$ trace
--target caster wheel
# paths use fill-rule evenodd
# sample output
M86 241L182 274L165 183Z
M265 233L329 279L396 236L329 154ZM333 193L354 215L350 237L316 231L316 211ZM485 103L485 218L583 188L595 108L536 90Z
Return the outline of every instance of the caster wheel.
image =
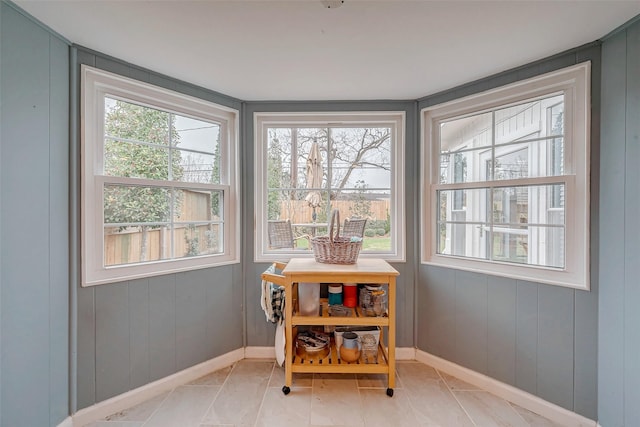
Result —
M394 393L394 390L391 388L387 388L386 393L389 397L393 397Z
M285 394L283 395L288 395L290 392L290 387L286 386L283 386L282 391Z

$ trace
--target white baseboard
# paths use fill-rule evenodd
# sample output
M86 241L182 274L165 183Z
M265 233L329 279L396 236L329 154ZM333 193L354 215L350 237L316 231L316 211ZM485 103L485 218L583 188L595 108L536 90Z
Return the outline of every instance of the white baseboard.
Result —
M570 427L582 427L591 426L596 427L597 423L595 421L556 405L538 397L512 386L467 368L417 349L416 354L416 360L467 382L506 400L545 417L563 426Z
M73 427L73 421L72 417L68 417L62 421L57 427Z
M201 363L130 391L124 393L83 409L79 411L72 416L73 426L79 427L99 420L114 413L118 412L136 405L145 401L157 395L170 390L178 386L195 380L211 372L221 369L241 360L245 357L245 349L241 348ZM69 427L72 425L66 425L63 427Z
M409 360L416 360L416 348L410 347L396 347L395 355L396 359L396 360L400 360L404 361Z
M275 359L275 347L271 346L267 347L249 346L251 347L245 347L244 352L244 357L250 359Z

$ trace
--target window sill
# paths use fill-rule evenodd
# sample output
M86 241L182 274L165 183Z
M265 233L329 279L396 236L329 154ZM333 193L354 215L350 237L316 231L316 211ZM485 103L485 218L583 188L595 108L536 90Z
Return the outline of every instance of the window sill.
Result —
M525 265L514 265L510 263L469 259L464 259L452 256L435 255L429 259L422 260L421 264L454 269L526 281L571 288L586 291L590 291L589 275L589 271L581 272L572 272L567 270Z

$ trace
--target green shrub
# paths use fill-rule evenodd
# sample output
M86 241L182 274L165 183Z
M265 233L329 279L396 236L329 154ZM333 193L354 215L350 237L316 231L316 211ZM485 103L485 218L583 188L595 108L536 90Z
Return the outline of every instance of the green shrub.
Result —
M384 228L380 228L376 229L376 234L379 236L383 236L387 233L386 232Z
M374 237L375 235L375 230L371 229L366 229L364 232L365 237Z

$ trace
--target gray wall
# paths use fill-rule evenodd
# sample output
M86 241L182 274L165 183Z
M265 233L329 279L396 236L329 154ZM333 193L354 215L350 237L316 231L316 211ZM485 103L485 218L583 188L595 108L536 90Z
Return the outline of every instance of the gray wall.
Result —
M418 175L417 113L416 103L412 101L371 101L368 102L246 102L243 119L245 153L243 160L245 165L255 165L254 152L254 128L253 113L258 112L310 112L345 111L402 111L406 112L405 155L405 202L407 238L406 258L408 262L391 264L401 273L397 280L397 322L396 326L398 347L414 347L414 339L415 261L417 257L417 234L412 231L417 229L416 223L418 181L414 178ZM247 232L243 239L244 257L244 264L248 273L246 283L246 333L248 346L273 346L275 326L267 322L260 306L260 275L270 264L255 263L253 254L254 242L254 175L255 167L247 167L243 188L244 222Z
M68 282L68 149L68 44L3 1L0 5L0 102L2 106L0 118L0 233L1 237L0 258L0 425L13 427L58 425L68 414L69 299Z
M640 172L638 166L640 162L640 21L606 39L603 45L602 58L602 112L601 199L600 203L602 243L600 247L600 270L598 390L598 412L600 424L604 427L629 426L640 425L640 266Z
M598 249L592 249L591 291L589 292L425 265L419 265L417 297L417 348L509 384L592 419L597 419L597 355ZM598 248L599 140L600 46L593 44L419 100L419 109L479 92L588 60L592 60L592 152L591 201L591 248Z
M81 409L228 352L243 347L243 270L239 264L83 288L73 283L72 292L77 301L74 324L77 328L77 374L75 380L77 402L73 410ZM240 110L242 104L238 100L178 81L74 45L72 49L72 81L76 91L72 100L74 129L78 132L79 121L77 115L79 84L78 79L80 64L86 64L105 70L228 106ZM76 179L72 184L72 204L74 212L78 215L79 183ZM79 165L79 142L76 136L72 141L71 159L74 165ZM77 255L78 246L76 241L72 249L75 254L72 259L80 259ZM78 271L78 264L74 263L74 271Z
M602 49L602 88L600 84L600 46L594 44L413 102L362 102L242 103L232 98L201 89L78 47L71 49L71 88L68 77L69 63L67 43L2 0L0 7L0 234L0 426L55 426L70 413L105 399L245 345L273 345L273 325L266 322L258 304L258 279L266 265L253 263L253 175L243 175L243 264L86 288L77 286L78 264L72 261L78 258L78 69L81 62L241 109L243 121L241 154L244 171L253 171L253 111L405 110L408 118L406 151L408 262L393 264L401 273L398 284L398 345L417 347L512 385L601 422L603 427L640 425L640 368L636 360L640 350L640 284L638 167L640 126L640 23L629 27L606 39ZM586 292L417 264L418 196L418 110L422 108L587 60L592 60L592 206L591 210L592 292ZM600 151L600 95L602 90L602 155ZM70 140L68 92L72 93ZM599 235L606 236L600 248Z

